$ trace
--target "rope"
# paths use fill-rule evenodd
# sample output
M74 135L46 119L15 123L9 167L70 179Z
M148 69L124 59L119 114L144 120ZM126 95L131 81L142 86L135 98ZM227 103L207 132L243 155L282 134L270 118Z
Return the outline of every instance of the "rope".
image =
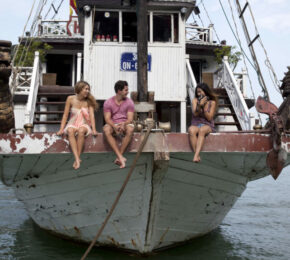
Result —
M82 256L81 260L85 260L87 256L90 252L92 248L95 244L97 240L102 233L105 227L113 212L116 207L121 196L132 174L137 162L146 143L150 134L151 130L153 127L153 125L149 125L146 133L144 137L132 164L125 180L113 204L109 212L97 234L93 240L83 256Z
M261 87L264 94L264 96L266 92L267 93L267 89L263 87L263 85L260 78L261 77L260 73L257 69L252 63L248 56L246 54L235 34L231 25L228 18L223 6L221 2L221 0L219 0L219 2L221 6L226 19L235 38L239 45L241 49L248 61L251 65L255 71L257 75L258 81L260 85L260 87ZM269 97L267 94L268 97L269 99Z
M55 11L55 13L53 17L51 18L54 19L56 15L57 15L60 8L64 0L61 0L61 1L58 7Z
M212 21L203 2L203 0L201 0L200 5L201 3L203 7L210 23L211 24L213 25L213 29L217 38L219 43L221 42L219 37L215 29L214 23Z
M235 26L237 37L239 41L239 42L241 46L241 42L238 30L237 24L235 19L232 5L230 0L228 0L228 1L231 11L232 18ZM253 88L252 82L250 77L248 77L253 98L256 100L256 98ZM245 60L245 56L243 51L241 51L241 52L243 56L243 62L247 72L247 75L249 75L249 70ZM258 113L258 116L261 123L262 123L262 121L260 113Z
M33 11L36 0L34 0L32 7L29 14L28 18L24 27L23 32L18 45L17 46L14 56L11 63L12 63L13 66L14 64L14 62L16 57L19 50L20 45L22 41L23 40L27 25L30 19L31 15Z
M258 38L258 39L261 46L264 52L266 57L265 64L269 71L270 75L270 77L277 91L281 94L282 94L282 92L280 88L280 83L275 72L273 67L268 56L268 54L266 50L262 41L261 37ZM260 35L258 30L257 27L255 19L250 5L247 0L249 10L255 27L256 35ZM271 74L272 72L272 76ZM272 77L273 75L273 79Z
M51 10L52 6L56 0L53 0L50 6L50 7L47 12L45 16L44 17L44 21L46 19Z
M43 9L47 2L47 0L43 0L41 5L39 2L38 12L36 12L36 15L32 25L31 24L30 35L33 36L34 36L35 30L37 23L38 19L42 16L40 16ZM23 66L25 61L30 47L33 41L33 37L30 37L28 41L25 42L25 47L20 59L20 61L22 57L24 52L25 52L25 54L24 58L22 62L22 66ZM28 46L27 44L28 42ZM19 63L20 65L20 62Z

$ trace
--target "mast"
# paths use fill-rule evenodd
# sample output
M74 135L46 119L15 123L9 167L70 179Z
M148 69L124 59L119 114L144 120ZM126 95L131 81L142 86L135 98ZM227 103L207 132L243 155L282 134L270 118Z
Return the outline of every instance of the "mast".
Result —
M241 19L244 32L248 45L250 52L254 62L255 68L257 69L258 73L258 77L263 89L265 92L265 99L269 101L270 101L270 99L265 82L263 77L261 71L255 52L253 45L254 42L260 37L259 34L255 36L255 37L252 41L250 38L249 32L243 15L245 11L249 4L247 1L242 11L239 1L240 0L236 0L236 6L237 4L239 18Z
M137 0L136 3L137 25L137 53L138 63L137 80L138 84L137 88L138 92L138 102L147 102L148 82L147 70L148 52L148 34L147 30L148 26L147 11L147 0ZM143 120L146 118L146 113L140 113L140 119Z

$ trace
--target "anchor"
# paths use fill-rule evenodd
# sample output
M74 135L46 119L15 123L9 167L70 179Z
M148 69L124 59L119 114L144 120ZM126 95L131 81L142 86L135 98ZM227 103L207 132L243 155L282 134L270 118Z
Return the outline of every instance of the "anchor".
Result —
M271 131L273 145L273 149L268 153L266 161L268 167L273 178L276 180L284 167L287 157L287 151L283 148L282 137L284 134L285 128L281 117L277 114L278 108L272 103L259 96L256 104L256 108L259 113L263 113L269 115L269 127Z

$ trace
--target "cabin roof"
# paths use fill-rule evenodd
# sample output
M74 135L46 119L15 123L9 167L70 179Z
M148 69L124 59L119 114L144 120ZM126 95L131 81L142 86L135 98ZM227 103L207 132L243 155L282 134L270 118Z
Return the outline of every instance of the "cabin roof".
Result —
M121 0L76 0L77 4L77 7L80 9L86 5L94 5L106 8L107 7L121 7L123 1ZM151 0L147 2L150 6L150 3L158 2L167 3L165 2L171 3L175 3L180 5L182 3L189 3L195 6L196 0Z
M214 51L216 48L220 48L222 45L218 43L214 43L201 41L191 41L187 40L186 43L186 54L197 55L214 56Z

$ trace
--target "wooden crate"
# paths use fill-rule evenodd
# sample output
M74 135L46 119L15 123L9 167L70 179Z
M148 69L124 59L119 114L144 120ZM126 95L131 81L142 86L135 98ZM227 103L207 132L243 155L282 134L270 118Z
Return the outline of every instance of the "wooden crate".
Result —
M55 73L44 73L43 76L43 85L56 85L56 80L57 74Z

